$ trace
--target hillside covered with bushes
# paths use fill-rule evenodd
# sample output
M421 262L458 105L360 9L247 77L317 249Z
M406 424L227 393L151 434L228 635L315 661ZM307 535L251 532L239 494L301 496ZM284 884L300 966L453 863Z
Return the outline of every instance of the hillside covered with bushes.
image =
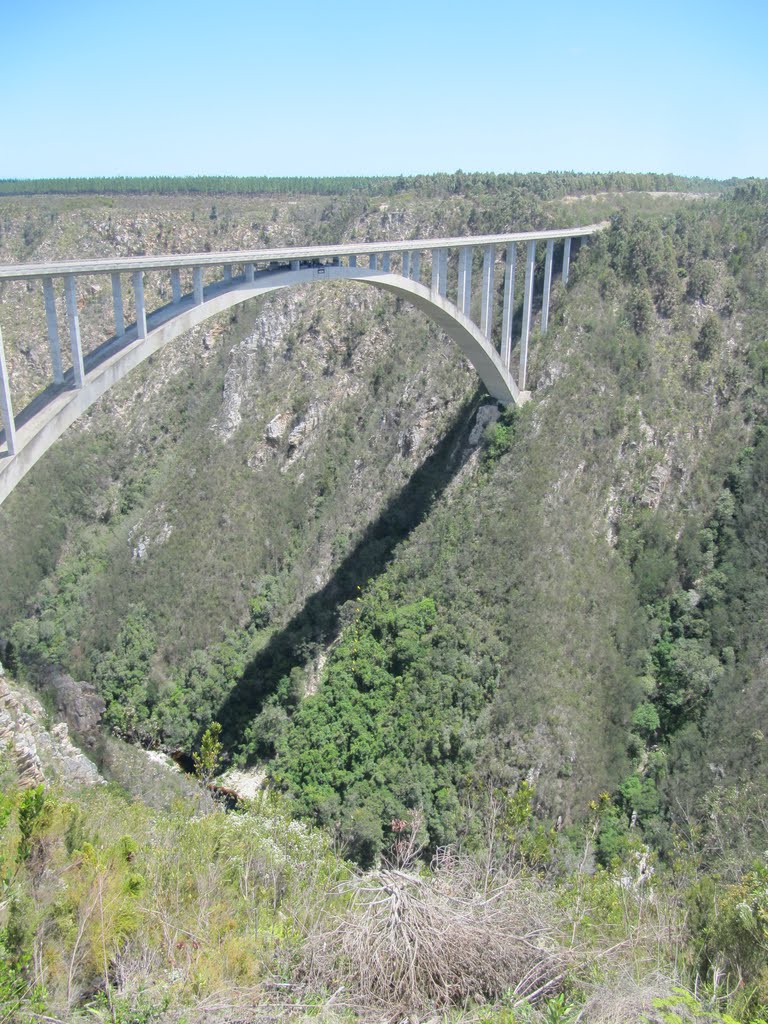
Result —
M3 810L5 997L20 1021L49 1010L67 1020L86 1010L112 1020L246 1019L246 1012L390 1019L439 1012L500 1024L504 1021L759 1020L768 1013L766 702L766 484L768 469L768 192L764 182L634 181L632 176L455 176L422 181L350 181L338 187L242 188L102 195L6 194L0 200L0 261L494 232L610 221L576 256L567 288L556 282L549 333L534 332L529 370L533 400L520 410L496 408L454 346L406 304L340 282L257 299L192 331L114 389L57 444L0 509L0 659L16 677L43 690L51 664L95 686L104 703L103 730L131 743L190 759L218 734L217 760L264 777L261 797L238 813L151 810L115 785L79 795L19 793L7 774ZM46 377L42 300L5 283L2 322L12 379L30 399ZM93 346L110 313L109 288L95 283L85 299Z

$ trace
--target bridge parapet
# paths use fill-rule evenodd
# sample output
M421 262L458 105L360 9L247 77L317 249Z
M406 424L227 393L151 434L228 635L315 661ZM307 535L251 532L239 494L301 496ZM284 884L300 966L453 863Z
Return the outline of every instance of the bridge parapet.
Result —
M51 384L41 398L15 418L8 370L0 331L0 500L80 412L123 375L167 341L223 309L257 295L298 283L335 279L355 280L398 293L419 307L450 335L474 364L489 392L500 401L520 403L525 401L528 349L532 320L537 243L546 242L541 330L547 331L556 246L562 280L567 284L574 238L581 246L603 224L562 230L452 238L408 240L231 252L132 257L6 266L0 267L0 280L42 282L51 369ZM83 353L77 297L78 277L110 274L115 334L91 353ZM516 381L512 371L517 251L524 244L526 257ZM145 305L144 276L150 274L170 274L171 302L149 313ZM64 291L71 365L65 372L56 308L55 283ZM494 329L497 257L503 251L502 317L499 330ZM136 318L132 325L125 324L123 280L130 274ZM482 252L482 274L478 305L479 323L473 319L473 266ZM205 273L221 267L221 278L205 284ZM11 465L34 440L30 452L12 472ZM423 283L425 260L430 262L430 285ZM192 289L183 294L182 273Z

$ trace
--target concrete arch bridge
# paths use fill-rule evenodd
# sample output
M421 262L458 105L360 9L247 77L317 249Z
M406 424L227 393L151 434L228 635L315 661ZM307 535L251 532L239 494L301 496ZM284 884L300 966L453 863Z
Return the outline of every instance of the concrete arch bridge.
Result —
M0 503L77 417L126 374L174 338L216 314L248 299L297 284L341 279L359 281L400 296L424 312L457 344L474 366L489 393L500 402L521 404L527 399L526 374L533 301L536 248L542 241L546 246L541 316L541 332L547 329L553 273L556 262L563 281L567 283L574 238L580 246L603 224L569 229L494 235L162 256L151 256L0 266L0 280L26 282L29 289L41 285L47 324L51 377L47 388L19 413L14 415L13 394L0 332ZM89 353L83 353L78 306L78 283L88 276L109 274L111 278L115 334ZM152 311L146 309L144 283L146 274L170 274L172 301ZM512 371L516 271L518 247L524 247L523 311L518 338L516 380ZM503 309L498 348L494 342L493 317L497 253L504 250ZM471 316L473 267L478 250L483 255L478 324ZM55 298L63 290L66 308L67 353L63 351ZM136 322L126 324L122 282L131 279ZM452 286L455 279L455 298L448 298L449 266Z

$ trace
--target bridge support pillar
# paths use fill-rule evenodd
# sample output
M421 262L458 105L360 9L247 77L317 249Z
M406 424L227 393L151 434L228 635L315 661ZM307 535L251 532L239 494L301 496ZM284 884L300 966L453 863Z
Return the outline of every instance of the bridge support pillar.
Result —
M410 252L406 251L402 251L402 276L408 279L410 276Z
M371 253L369 259L369 268L372 270L378 270L378 265L377 254Z
M571 238L569 237L564 240L562 275L562 280L564 284L567 284L569 276L570 255L571 249Z
M201 267L195 267L193 270L193 282L194 304L196 305L200 305L204 302L203 279L203 271Z
M418 250L411 253L411 277L415 282L420 283L421 279L421 254Z
M548 329L549 310L550 300L553 263L554 239L547 239L544 280L542 304L541 323L541 330L543 335Z
M125 313L123 309L123 287L120 281L120 273L112 273L112 308L115 315L115 338L122 338L125 333Z
M7 451L9 455L15 455L17 450L15 424L11 400L10 385L5 358L4 347L2 339L2 335L0 331L0 417L4 428Z
M391 262L389 253L382 254L381 264L381 268L383 272L388 273L390 272L390 266Z
M113 298L113 310L115 326L115 333L116 337L122 337L125 333L125 322L121 281L120 274L114 271L111 275L111 279Z
M245 278L246 282L251 283L254 281L254 263L246 263L245 268Z
M459 251L458 268L457 306L462 313L468 317L470 316L472 266L473 252L472 246L464 246Z
M49 347L51 358L54 383L58 385L63 383L63 371L55 299L52 279L48 277L43 280L44 297Z
M492 329L495 258L495 245L487 245L484 250L483 277L481 303L481 332L490 339Z
M232 279L232 265L225 265L223 269L223 279L225 283L231 283Z
M518 387L521 391L525 390L526 382L528 346L531 322L536 246L535 240L530 240L527 244L523 305L523 317L520 346L520 360L518 378Z
M83 387L85 374L77 306L76 283L74 275L69 274L65 279L65 290L67 314L69 328L71 353L75 386L79 389Z
M357 255L349 255L348 260L348 266L351 268L357 268Z
M291 260L290 265L290 269L293 270L299 270L300 268L300 260Z
M181 285L180 270L174 267L171 271L172 300L174 305L178 305L181 300Z
M140 339L146 338L147 332L146 312L142 271L136 271L132 274L136 311L137 337Z
M442 248L432 250L432 271L431 290L442 297L446 297L447 291L447 249Z
M511 243L507 245L503 298L503 311L501 341L501 359L505 369L509 370L511 363L512 331L513 325L516 258L517 247L515 243Z

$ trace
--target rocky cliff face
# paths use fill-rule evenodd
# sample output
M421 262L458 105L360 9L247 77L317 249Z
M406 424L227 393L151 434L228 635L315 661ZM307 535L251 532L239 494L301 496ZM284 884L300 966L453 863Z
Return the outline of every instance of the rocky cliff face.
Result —
M11 681L0 667L0 750L5 751L15 767L20 785L25 788L45 783L56 783L67 789L76 788L83 785L98 785L104 782L95 765L70 741L68 724L61 721L49 727L46 723L48 717L40 701L32 693Z

